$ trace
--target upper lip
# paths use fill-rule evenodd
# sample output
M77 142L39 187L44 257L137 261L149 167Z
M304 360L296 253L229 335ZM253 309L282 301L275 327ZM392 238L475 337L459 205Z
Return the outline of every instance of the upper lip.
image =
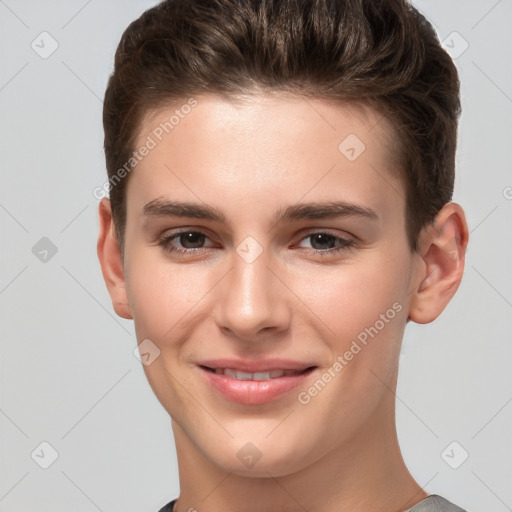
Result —
M243 371L250 373L263 372L275 370L291 370L302 371L314 366L312 364L286 359L276 358L272 358L254 361L229 358L224 358L218 359L205 360L197 363L198 365L207 367L213 369L227 369L225 368Z

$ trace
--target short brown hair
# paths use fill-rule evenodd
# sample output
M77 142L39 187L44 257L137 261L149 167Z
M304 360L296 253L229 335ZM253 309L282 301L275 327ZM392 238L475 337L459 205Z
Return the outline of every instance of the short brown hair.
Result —
M118 170L130 160L144 115L149 111L172 101L203 93L231 96L250 92L256 88L283 91L342 102L363 102L376 108L383 113L393 127L401 176L405 191L407 236L412 250L417 250L418 235L423 227L431 222L443 205L450 201L453 193L457 126L460 110L458 73L450 57L443 49L431 25L407 0L166 0L145 12L124 31L115 55L115 65L105 93L103 116L106 164L110 183ZM117 239L123 247L126 219L126 177L109 188Z

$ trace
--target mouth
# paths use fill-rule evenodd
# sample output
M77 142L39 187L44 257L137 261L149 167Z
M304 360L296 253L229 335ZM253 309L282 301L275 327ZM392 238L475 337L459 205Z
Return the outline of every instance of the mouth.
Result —
M213 368L199 364L200 367L209 372L219 375L224 375L232 379L247 381L251 380L260 381L268 380L291 376L304 375L312 371L317 367L311 366L302 370L282 369L275 369L266 371L252 372L248 372L231 368Z
M275 401L280 398L290 400L294 390L308 385L308 381L312 379L312 375L318 367L314 366L308 366L301 368L266 368L251 372L237 368L214 366L207 366L199 363L198 367L203 382L207 387L209 393L213 392L218 396L227 401L247 405L260 405Z

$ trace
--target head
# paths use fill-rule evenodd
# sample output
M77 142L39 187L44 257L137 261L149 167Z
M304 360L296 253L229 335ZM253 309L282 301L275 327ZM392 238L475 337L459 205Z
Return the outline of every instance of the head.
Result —
M304 466L363 431L368 419L391 420L393 396L385 391L394 386L400 345L407 320L428 323L439 315L454 294L462 276L467 230L461 208L450 202L453 193L457 123L460 110L458 72L427 21L407 1L338 0L170 0L147 11L126 29L119 45L104 101L105 150L111 197L100 205L101 230L98 248L104 274L117 314L134 319L138 342L148 339L158 357L144 368L157 397L175 420L176 428L208 459L239 473L256 474L237 459L237 450L250 440L261 451L276 475ZM316 368L290 393L268 402L235 403L211 389L200 363L228 357L256 363L268 357L292 359ZM284 409L297 409L293 422L285 422L277 433L267 437ZM306 442L301 435L304 429L311 433ZM201 426L212 423L209 435ZM214 411L215 422L204 410Z
M257 1L224 0L220 1L166 1L147 11L125 30L116 53L115 68L105 93L104 118L106 164L111 187L110 194L118 241L123 245L126 220L126 190L130 172L138 163L137 159L131 161L144 118L151 111L174 102L179 105L201 93L211 93L230 98L259 90L291 92L305 98L321 98L342 104L359 103L370 106L393 126L390 140L406 198L407 233L411 249L416 250L420 230L434 219L440 208L451 199L453 191L457 126L460 109L458 73L450 57L442 48L431 25L414 7L404 0L374 2L358 0Z

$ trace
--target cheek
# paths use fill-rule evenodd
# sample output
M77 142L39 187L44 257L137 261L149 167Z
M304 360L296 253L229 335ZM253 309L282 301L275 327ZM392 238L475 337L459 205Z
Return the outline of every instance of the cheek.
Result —
M131 307L138 336L153 337L156 343L162 342L171 329L191 312L211 287L204 267L191 265L185 265L179 266L165 261L158 251L133 248L131 253L131 257L127 265L127 287L128 299Z
M340 340L349 341L366 328L372 326L396 302L403 302L407 285L405 267L408 262L396 263L397 255L376 254L369 257L363 257L359 260L330 266L311 265L306 269L284 270L283 277L300 300L295 309L295 315L315 317L327 328L326 332ZM138 332L142 336L164 340L166 333L176 325L180 329L187 324L186 318L196 316L202 304L209 302L206 298L209 293L215 293L215 285L222 275L220 268L213 269L203 264L174 264L166 261L158 251L133 247L129 249L130 259L126 261L128 298ZM281 300L289 301L289 291L284 290ZM304 315L300 313L300 301L305 305ZM389 261L395 262L392 266Z
M299 296L328 329L329 334L336 340L334 348L341 349L361 332L378 322L377 327L382 327L381 315L384 315L385 328L380 330L389 334L398 334L402 329L403 315L396 315L398 309L406 310L404 302L408 294L407 283L406 260L397 265L388 263L397 259L390 256L376 254L374 256L316 271L310 271L307 278L297 278L295 285ZM393 321L399 317L400 321Z
M385 389L383 382L391 386L398 359L407 316L405 300L408 294L407 273L407 259L399 253L391 254L376 253L352 264L331 269L328 274L320 272L302 288L303 297L310 290L307 304L328 328L325 332L324 342L330 354L324 377L330 382L321 392L322 398L313 398L317 390L306 391L305 400L311 399L313 403L305 408L310 412L320 414L324 407L340 411L340 421L348 421L342 417L347 410L356 411L350 421L356 422L370 414L377 405ZM321 382L317 389L323 389Z
M404 302L407 295L407 283L404 272L405 259L397 269L385 262L394 260L378 256L370 263L371 258L359 263L325 272L318 273L313 280L303 281L302 298L309 294L306 303L327 328L324 342L330 352L330 359L320 375L321 382L314 383L312 388L302 390L300 398L312 432L324 428L332 429L333 439L337 436L336 431L343 422L347 431L351 431L375 410L387 388L392 385L407 316ZM323 417L328 409L332 422L326 427L319 425L315 418Z

